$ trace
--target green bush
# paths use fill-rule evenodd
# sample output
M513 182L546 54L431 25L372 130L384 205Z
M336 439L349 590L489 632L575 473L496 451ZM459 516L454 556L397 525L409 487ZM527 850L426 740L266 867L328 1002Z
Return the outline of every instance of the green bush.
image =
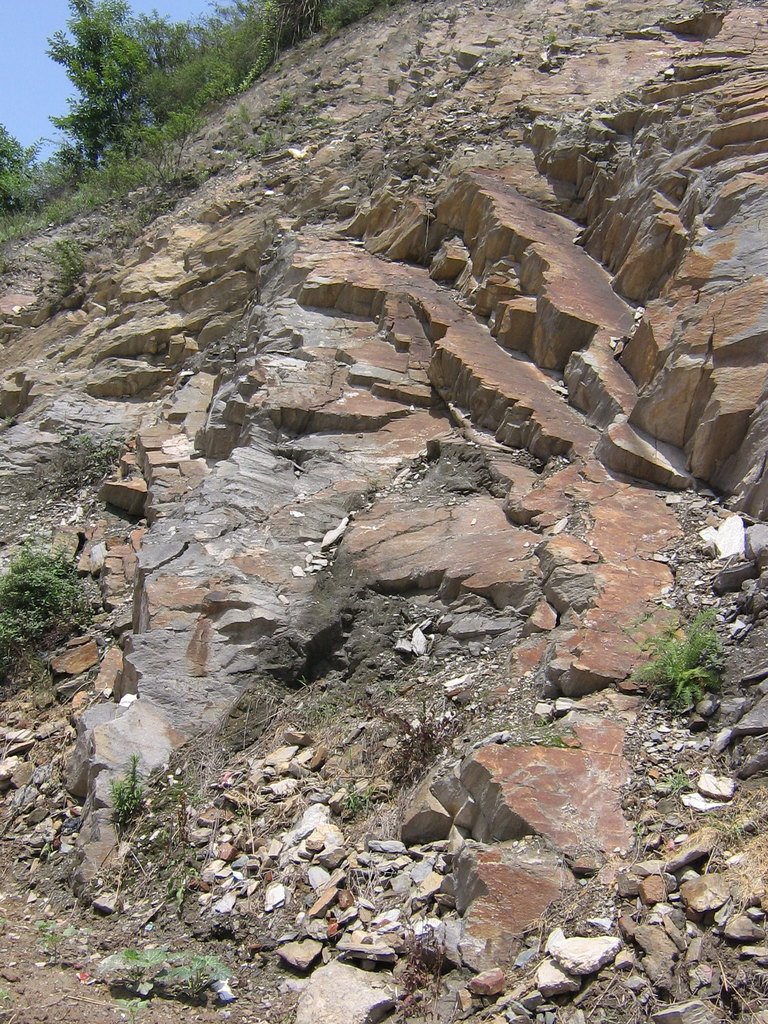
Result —
M62 298L71 292L84 273L85 265L85 260L83 248L79 243L71 239L58 239L49 246L46 252L54 271L53 285L57 295Z
M0 577L0 676L7 676L13 671L14 665L40 646L48 647L83 627L90 618L90 609L81 583L69 558L60 551L48 552L28 545L11 561L7 569Z
M132 755L129 760L127 771L125 777L110 782L110 791L113 802L113 817L119 827L124 828L136 817L143 805L144 797L144 788L138 772L139 759L138 755Z
M674 708L684 708L701 699L705 692L718 689L724 656L721 643L713 625L715 617L713 612L702 612L684 627L671 626L645 644L643 648L651 654L650 660L635 672L634 679L648 683L658 689L666 701Z
M37 153L37 147L23 147L7 130L4 125L0 124L0 213L10 214L28 209L35 205L34 182L34 164Z

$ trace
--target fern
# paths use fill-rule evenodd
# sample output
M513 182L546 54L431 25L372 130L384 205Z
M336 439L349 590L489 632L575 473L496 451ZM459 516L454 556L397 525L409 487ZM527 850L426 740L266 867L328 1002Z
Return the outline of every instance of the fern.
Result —
M647 641L644 647L651 655L650 660L634 673L634 678L658 688L671 706L675 708L687 707L701 699L704 693L718 688L723 664L723 652L719 638L713 627L714 613L704 612L698 615L682 630L674 625Z

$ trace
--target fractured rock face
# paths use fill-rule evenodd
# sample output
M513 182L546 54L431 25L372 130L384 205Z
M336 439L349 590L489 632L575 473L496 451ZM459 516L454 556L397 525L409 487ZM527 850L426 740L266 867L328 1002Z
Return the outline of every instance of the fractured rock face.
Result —
M490 846L468 841L459 854L455 867L457 909L462 916L460 949L463 961L475 970L485 970L509 961L517 938L562 892L575 884L573 877L557 855L535 842L516 848L508 846Z
M604 722L596 726L580 725L575 730L580 747L573 748L552 746L508 747L488 745L471 755L462 767L461 780L478 810L472 825L472 837L482 842L519 839L527 835L543 836L562 850L573 852L583 847L606 852L629 847L631 830L621 811L619 793L630 774L621 754L624 734L623 728Z

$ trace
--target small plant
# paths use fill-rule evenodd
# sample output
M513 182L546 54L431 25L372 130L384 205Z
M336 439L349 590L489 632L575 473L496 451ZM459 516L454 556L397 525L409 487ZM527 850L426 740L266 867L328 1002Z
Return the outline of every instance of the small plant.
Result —
M156 978L171 959L171 954L164 948L142 949L129 948L112 955L102 962L99 969L100 974L108 978L111 984L124 986L140 996L148 996L153 990ZM142 1000L132 1000L134 1004Z
M396 782L411 783L420 777L435 758L442 754L459 730L460 724L457 716L449 710L438 711L426 708L426 701L422 707L422 713L418 718L409 719L395 712L386 712L384 717L394 728L397 745L393 751L391 765L392 773Z
M549 29L543 33L542 39L544 47L547 48L551 47L556 42L557 38L557 32L553 29Z
M373 787L368 785L361 788L356 784L349 784L342 805L342 815L346 818L350 818L369 813L375 802L375 791Z
M82 246L77 242L71 239L57 239L47 250L47 254L53 266L54 272L54 288L58 297L63 298L69 294L84 273L85 265L84 252Z
M62 929L59 926L56 922L49 920L41 920L36 922L36 927L39 933L40 941L40 945L53 959L57 959L59 950L62 943L76 934L77 929L72 926L68 926Z
M123 778L111 781L110 790L113 802L113 816L116 823L120 828L125 828L136 816L143 805L144 795L144 788L138 773L139 757L135 754L130 757L127 772Z
M634 678L642 682L646 682L658 689L671 708L683 709L700 700L706 691L718 689L723 662L723 654L721 642L713 626L714 616L713 612L701 612L684 628L671 626L645 644L643 648L651 653L651 659L634 673Z
M405 964L401 979L400 1015L404 1020L416 1015L420 1017L431 1016L431 1011L435 1007L424 1007L428 999L434 1004L439 996L440 988L440 978L445 960L445 949L438 941L434 933L431 929L420 935L410 934L406 936L402 954Z
M116 464L124 444L120 439L113 437L102 438L88 433L78 433L65 436L52 458L52 484L55 491L62 496L75 492L86 486L92 486L100 483Z
M182 954L176 957L176 964L163 974L164 980L176 985L182 993L195 1000L199 1000L203 992L210 984L216 981L225 980L230 976L230 972L223 962L212 956L196 955L186 960Z
M286 92L282 92L279 98L276 107L276 112L278 116L285 116L291 111L294 101L290 93Z
M681 768L677 768L674 772L660 780L670 796L676 796L683 792L691 790L693 786L685 771Z
M35 660L35 648L39 645L46 646L64 638L86 623L90 617L90 609L80 580L72 563L63 552L56 550L48 552L27 544L10 563L6 571L0 577L0 677L11 674L30 659Z
M130 1024L137 1024L140 1016L149 1006L149 1001L138 998L134 999L119 999L115 1000L116 1004L125 1015Z

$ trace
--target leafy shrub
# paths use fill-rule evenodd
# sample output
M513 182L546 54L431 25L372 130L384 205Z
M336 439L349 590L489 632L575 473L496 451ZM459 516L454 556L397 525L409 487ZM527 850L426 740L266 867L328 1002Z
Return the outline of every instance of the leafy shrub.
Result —
M34 164L37 153L37 147L23 147L0 123L0 213L12 213L28 209L34 205Z
M100 975L108 979L114 984L122 985L142 996L148 995L154 987L154 980L164 966L168 964L171 954L164 948L141 949L129 948L107 957L101 964L99 970Z
M124 828L135 818L142 807L144 799L144 788L138 772L139 756L134 754L130 757L126 774L122 779L113 780L110 784L110 791L113 803L113 816L116 823L120 828Z
M41 948L57 960L60 947L63 942L77 934L77 929L71 925L61 928L54 920L38 920L35 925L39 935Z
M16 662L41 645L49 646L71 634L86 624L90 616L90 611L82 585L71 562L65 554L59 551L49 552L27 545L11 562L0 578L0 675L7 676Z
M85 265L83 247L77 242L70 239L58 239L47 249L47 254L53 266L54 272L54 288L59 296L63 297L69 294L83 274Z
M325 4L322 14L322 26L331 31L337 31L343 27L363 18L381 4L381 0L333 0Z
M644 649L651 653L650 660L634 673L634 677L659 689L666 701L674 708L683 708L701 699L705 691L718 689L723 662L722 644L713 626L715 617L713 612L702 612L683 628L671 626L645 644Z
M92 486L100 483L116 464L123 446L122 440L110 437L102 438L88 433L68 434L58 447L52 459L51 472L51 482L53 490L60 495L72 494L85 486Z
M188 955L182 952L174 953L162 948L150 949L126 949L110 956L101 963L99 973L114 985L121 985L146 997L155 988L178 993L198 1000L205 989L214 981L227 979L231 973L223 962L216 957L205 955Z

